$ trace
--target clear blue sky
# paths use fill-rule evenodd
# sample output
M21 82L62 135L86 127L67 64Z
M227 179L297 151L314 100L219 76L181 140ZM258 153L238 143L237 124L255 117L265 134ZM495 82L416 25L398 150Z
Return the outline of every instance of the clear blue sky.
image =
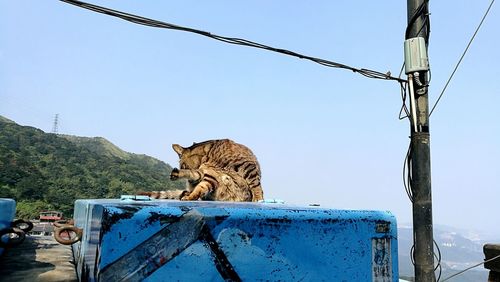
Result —
M59 114L59 133L83 136L102 136L129 152L151 155L175 166L178 160L170 144L189 145L193 142L219 138L230 138L251 147L261 163L265 196L297 204L318 203L327 207L351 209L380 209L393 211L400 222L411 222L411 205L402 186L402 165L408 144L409 126L407 121L397 120L401 102L398 83L369 79L348 71L323 67L314 63L261 50L229 45L190 33L145 27L55 1L0 1L0 114L23 125L30 125L50 133L55 113ZM239 37L354 66L398 73L403 60L402 52L406 18L406 1L316 1L312 2L270 1L94 1L92 3L176 24L205 30L221 35ZM500 11L497 4L492 10L431 120L431 137L434 222L459 227L469 227L500 232L500 226L494 218L500 213L500 138L499 41ZM430 92L432 105L474 31L490 1L431 1L431 37L429 53L432 72Z

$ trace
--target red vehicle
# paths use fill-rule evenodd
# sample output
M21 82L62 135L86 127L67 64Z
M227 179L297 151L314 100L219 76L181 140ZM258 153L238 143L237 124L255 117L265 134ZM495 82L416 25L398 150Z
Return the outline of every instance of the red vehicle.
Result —
M40 214L39 218L40 222L54 222L60 220L62 220L63 216L63 213L58 211L42 211L44 212L40 212Z

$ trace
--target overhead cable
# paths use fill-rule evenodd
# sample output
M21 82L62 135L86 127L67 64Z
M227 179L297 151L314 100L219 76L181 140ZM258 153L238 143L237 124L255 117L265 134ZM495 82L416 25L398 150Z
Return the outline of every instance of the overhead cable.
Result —
M430 117L441 99L450 82L458 68L462 61L470 46L488 14L495 0L492 0L485 13L483 17L475 31L468 44L461 56L453 71L450 76L440 94L438 98L434 104L429 114Z
M442 280L442 282L444 282L454 277L462 274L474 268L484 264L500 258L500 255L498 255L490 259L486 260L482 262L480 262L467 268L452 275Z
M399 82L405 82L407 80L391 76L390 72L385 73L363 68L357 68L327 60L305 55L284 49L276 48L244 39L239 38L227 37L218 35L205 31L176 25L135 15L95 5L75 0L59 0L66 3L67 3L96 12L116 17L138 24L153 27L177 30L194 33L227 43L262 49L308 60L315 62L324 66L349 70L370 78L386 80L393 80Z

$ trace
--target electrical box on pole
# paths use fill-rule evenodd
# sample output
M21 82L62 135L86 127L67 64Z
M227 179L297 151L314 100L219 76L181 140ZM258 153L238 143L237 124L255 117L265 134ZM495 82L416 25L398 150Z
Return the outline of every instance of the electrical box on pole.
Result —
M425 40L423 37L416 37L405 40L404 44L405 66L405 73L408 74L417 72L422 71L429 71L429 65Z

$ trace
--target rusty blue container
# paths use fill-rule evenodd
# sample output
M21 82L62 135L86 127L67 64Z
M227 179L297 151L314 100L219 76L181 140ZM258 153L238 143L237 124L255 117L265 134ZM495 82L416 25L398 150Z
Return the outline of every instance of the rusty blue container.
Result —
M316 207L299 207L280 204L216 202L186 202L167 200L144 201L98 200L78 200L75 204L75 226L83 229L82 241L73 246L79 279L85 281L305 281L398 281L397 232L395 217L390 212L376 211L358 211L327 209Z
M6 198L0 198L0 231L11 227L11 223L13 222L15 216L16 208L16 204L15 200ZM7 243L8 239L3 237L0 238L3 242L3 243ZM2 255L4 250L5 249L0 247L0 255Z

